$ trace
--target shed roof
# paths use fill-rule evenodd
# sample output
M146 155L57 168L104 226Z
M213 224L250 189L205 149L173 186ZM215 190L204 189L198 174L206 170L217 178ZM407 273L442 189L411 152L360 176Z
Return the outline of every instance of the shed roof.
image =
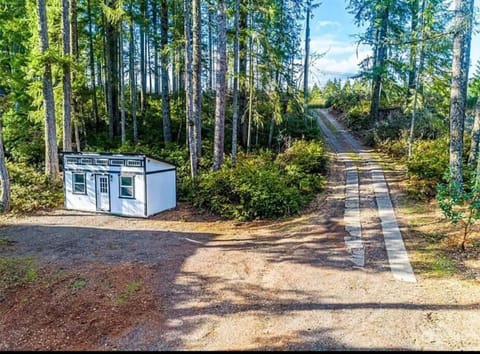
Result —
M154 161L163 163L173 166L171 167L175 167L176 166L167 161L156 159L149 156L145 154L138 153L134 153L122 152L123 153L115 152L61 152L60 155L73 155L95 157L95 156L108 157L108 156L115 157L134 157L147 158Z

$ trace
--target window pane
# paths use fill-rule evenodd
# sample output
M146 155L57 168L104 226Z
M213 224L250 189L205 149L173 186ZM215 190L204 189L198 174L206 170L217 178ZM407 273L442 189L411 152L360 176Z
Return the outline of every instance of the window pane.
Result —
M133 179L132 177L128 177L122 176L121 179L121 186L132 186L133 184Z
M76 183L81 183L81 184L85 183L85 175L83 174L73 174L73 182Z
M133 197L133 188L131 187L121 187L120 189L120 193L121 197Z
M85 193L85 185L83 184L74 184L74 193Z
M126 166L135 167L141 167L143 161L139 160L127 160L126 164L128 165Z

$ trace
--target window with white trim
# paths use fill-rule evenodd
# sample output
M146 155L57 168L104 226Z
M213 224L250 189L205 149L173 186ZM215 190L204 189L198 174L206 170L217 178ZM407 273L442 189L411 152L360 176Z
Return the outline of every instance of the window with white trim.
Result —
M123 166L124 164L124 160L122 159L111 159L110 161L110 165L115 166Z
M134 193L134 176L120 176L120 198L129 198L133 199L135 198Z
M85 173L72 173L72 189L74 194L86 194L86 182Z
M77 164L77 159L75 158L66 158L66 164Z
M108 164L108 159L96 159L96 165L107 166Z
M81 164L85 165L89 165L93 164L93 159L91 158L82 158L81 160Z
M126 166L133 167L142 167L143 165L143 161L141 160L127 160L126 162Z

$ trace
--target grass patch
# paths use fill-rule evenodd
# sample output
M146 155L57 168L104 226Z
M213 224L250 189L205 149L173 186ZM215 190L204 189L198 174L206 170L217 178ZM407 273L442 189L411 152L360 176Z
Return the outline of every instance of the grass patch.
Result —
M132 282L127 285L127 286L125 290L117 297L116 301L117 305L121 305L125 303L137 292L141 289L140 283Z
M37 279L38 273L34 258L14 258L7 257L3 258L0 258L0 299L3 297L5 292L33 281Z
M9 239L6 237L0 237L0 246L10 246L16 243L16 241L13 241Z
M88 281L86 279L82 278L76 278L69 286L69 288L75 291L79 290L83 288L87 285Z

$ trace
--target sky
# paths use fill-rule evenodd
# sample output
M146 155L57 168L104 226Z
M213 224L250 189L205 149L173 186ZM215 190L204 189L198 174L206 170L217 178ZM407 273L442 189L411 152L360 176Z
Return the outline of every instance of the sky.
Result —
M310 44L311 52L319 54L326 53L320 58L314 59L310 71L310 85L316 84L321 87L330 79L336 77L341 79L345 79L350 75L358 72L358 63L371 54L371 48L365 45L357 46L354 36L362 31L353 24L353 15L349 14L345 8L348 0L320 0L321 4L313 12L313 16L310 23L311 29L311 40ZM470 72L475 70L476 63L480 58L480 26L476 25L472 40L471 59L472 67ZM475 5L478 14L478 7L480 4L480 0L475 0Z

